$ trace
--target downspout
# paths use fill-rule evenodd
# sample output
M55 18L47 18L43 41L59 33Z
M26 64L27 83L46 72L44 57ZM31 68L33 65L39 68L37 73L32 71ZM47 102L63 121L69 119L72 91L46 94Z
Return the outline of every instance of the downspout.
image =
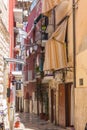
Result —
M72 118L73 120L72 121L75 129L75 95L76 81L76 21L75 8L75 0L72 0L73 12L73 22L72 20L73 24L73 72L74 70L73 75L73 102L72 100L73 107L72 105L73 109L73 117Z
M73 83L75 89L76 87L76 20L75 15L76 17L75 12L75 0L73 0L73 63L74 73L73 78L74 82Z

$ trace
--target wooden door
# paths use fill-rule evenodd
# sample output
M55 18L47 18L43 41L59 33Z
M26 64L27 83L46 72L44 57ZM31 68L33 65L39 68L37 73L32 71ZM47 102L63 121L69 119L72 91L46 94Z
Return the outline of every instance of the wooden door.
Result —
M64 84L59 85L59 106L58 104L59 108L59 125L64 127L72 125L70 124L71 122L71 83L70 83L63 85Z
M66 125L66 121L64 120L66 120L65 107L65 86L62 84L60 84L59 87L59 106L58 104L59 108L59 125L65 127Z
M55 111L56 106L54 105L56 105L56 101L54 100L56 100L55 95L55 90L53 88L51 91L51 122L55 122L55 115L56 109Z
M66 89L65 94L66 106L65 110L66 108L66 126L70 126L71 124L71 84L66 84L65 87Z

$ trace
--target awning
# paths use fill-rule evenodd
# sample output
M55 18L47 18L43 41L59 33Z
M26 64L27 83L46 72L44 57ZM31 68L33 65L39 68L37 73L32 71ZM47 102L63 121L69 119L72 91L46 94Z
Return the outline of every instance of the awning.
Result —
M45 48L45 57L44 66L44 70L56 70L61 68L66 67L66 50L65 37L66 31L67 19L66 19L60 24L62 25L59 25L57 29L53 34L51 38L47 41Z
M56 6L55 9L55 24L58 25L61 20L68 15L69 9L69 0L62 0L59 5L60 6Z
M57 5L59 4L60 0L43 0L42 3L42 13L45 14L46 14Z

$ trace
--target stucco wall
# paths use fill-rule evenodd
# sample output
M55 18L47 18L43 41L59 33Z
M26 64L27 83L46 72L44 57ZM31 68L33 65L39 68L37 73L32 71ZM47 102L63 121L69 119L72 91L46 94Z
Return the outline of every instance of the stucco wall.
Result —
M87 87L83 89L83 87L81 88L79 87L75 89L75 130L84 130L86 122L87 122Z
M77 56L77 60L76 58L77 62L76 64L77 76L76 74L77 80L76 80L77 82L77 87L85 86L83 87L87 86L87 60L86 62L87 56L87 12L86 14L87 8L87 0L82 1L82 0L78 2L78 8L76 10L76 40ZM81 85L79 80L82 79L83 79L83 85Z
M75 114L75 121L74 119L75 126L75 130L84 130L85 124L87 121L87 59L87 27L87 0L81 1L83 0L79 0L77 3L76 8L76 80L75 97L75 108L74 106ZM70 4L69 15L70 16L68 20L68 56L69 60L68 64L69 66L73 66L73 21L72 17L73 19L72 13L73 15L72 8L72 0L70 0ZM68 82L73 81L73 69L71 73L70 71L67 75L66 80ZM80 85L80 83L79 79L83 79L83 85ZM56 80L59 81L58 77ZM59 77L61 78L60 75ZM51 85L52 87L52 82Z
M83 0L78 1L78 2L76 6L76 81L75 98L75 130L84 130L86 122L87 122L87 71L86 73L87 69L87 60L86 62L87 56L87 12L86 14L87 10L87 0L81 1ZM80 82L80 79L84 80Z
M5 1L1 0L0 3L0 10L2 11L0 15L0 17L1 17L4 24L7 30L8 28L8 1L6 0Z
M1 9L0 18L0 92L1 94L0 95L2 100L2 97L6 98L6 90L8 89L6 89L8 85L8 69L9 71L8 67L10 66L6 65L4 68L4 62L3 57L9 57L9 34L7 28L6 29L8 22L6 25L7 17L7 11L4 6L2 1L0 1L0 11ZM5 22L4 24L3 18L4 17Z

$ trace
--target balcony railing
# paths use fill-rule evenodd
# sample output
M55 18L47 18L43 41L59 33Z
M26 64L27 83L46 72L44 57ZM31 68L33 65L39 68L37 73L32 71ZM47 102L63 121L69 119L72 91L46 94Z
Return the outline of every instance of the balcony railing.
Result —
M16 86L16 90L21 90L21 83L18 83L17 81Z
M32 70L27 70L23 72L24 81L31 81L32 82L35 78L34 71Z
M14 14L15 22L22 23L23 21L23 9L14 8Z
M48 33L41 32L43 33L41 34L42 36L41 35L41 40L48 40Z
M42 32L38 32L40 31L36 32L35 41L38 42L39 40L43 42L43 40L48 40L48 33Z
M22 65L20 64L16 64L15 70L18 71L22 71Z

